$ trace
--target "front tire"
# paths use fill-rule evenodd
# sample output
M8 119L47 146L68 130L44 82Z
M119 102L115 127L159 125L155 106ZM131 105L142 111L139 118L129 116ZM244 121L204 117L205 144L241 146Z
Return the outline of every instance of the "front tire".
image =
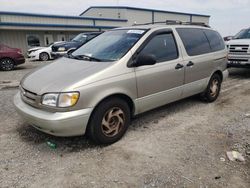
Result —
M220 93L221 88L222 80L219 74L214 74L210 79L209 83L206 90L201 94L201 99L205 101L210 103L215 101L218 97Z
M125 101L118 98L111 98L109 99L104 101L100 103L94 111L91 117L87 130L87 134L90 139L97 144L111 144L119 140L120 140L127 130L128 127L130 123L130 110L128 105Z
M42 61L48 61L49 59L50 58L48 53L44 52L43 52L39 55L39 59Z
M5 59L1 59L0 62L0 69L4 71L10 71L14 69L15 65L13 60L9 58L3 58Z

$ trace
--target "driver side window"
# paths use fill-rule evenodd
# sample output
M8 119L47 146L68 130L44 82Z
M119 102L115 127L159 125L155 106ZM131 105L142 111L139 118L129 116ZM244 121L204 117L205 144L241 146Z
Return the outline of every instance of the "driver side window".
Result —
M144 48L141 52L141 54L155 55L157 63L159 63L176 59L178 58L178 52L176 43L174 37L172 33L166 33L164 34L160 34L153 37Z

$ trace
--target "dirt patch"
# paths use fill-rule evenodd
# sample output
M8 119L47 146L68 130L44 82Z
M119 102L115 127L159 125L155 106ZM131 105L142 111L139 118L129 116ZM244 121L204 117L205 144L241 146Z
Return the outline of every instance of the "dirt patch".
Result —
M250 89L244 91L240 94L245 95L250 95Z

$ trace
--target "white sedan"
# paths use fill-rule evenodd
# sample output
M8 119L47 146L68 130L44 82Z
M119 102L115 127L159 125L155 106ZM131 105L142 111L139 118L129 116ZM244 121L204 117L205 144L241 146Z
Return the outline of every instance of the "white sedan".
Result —
M52 45L59 43L62 43L63 41L59 42L55 42L46 47L36 47L32 48L27 51L27 55L30 60L34 60L47 61L51 59L53 59L52 55L51 57L52 48L51 50Z

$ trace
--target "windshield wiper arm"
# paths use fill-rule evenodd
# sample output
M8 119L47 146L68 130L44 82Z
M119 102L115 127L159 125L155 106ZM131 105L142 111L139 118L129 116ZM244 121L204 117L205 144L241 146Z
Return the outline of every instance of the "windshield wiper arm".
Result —
M71 55L72 56L76 59L80 60L84 60L93 61L101 62L102 60L97 58L85 55L79 55L75 56Z

